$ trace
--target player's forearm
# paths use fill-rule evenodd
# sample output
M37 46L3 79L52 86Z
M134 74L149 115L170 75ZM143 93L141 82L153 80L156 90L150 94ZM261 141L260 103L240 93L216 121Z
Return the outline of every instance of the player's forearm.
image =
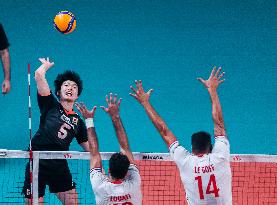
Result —
M91 127L93 128L88 128L87 131L89 146L89 150L92 156L96 156L99 152L99 148L98 141L96 133L95 128Z
M218 95L216 90L214 89L208 89L209 94L210 94L212 105L212 116L214 123L214 130L215 136L224 136L226 135L225 130L223 116L222 110Z
M165 142L169 145L175 141L176 141L176 137L173 134L169 129L164 121L158 114L149 102L147 102L142 104L147 114L154 125L162 137Z
M113 126L114 126L117 138L120 145L120 149L121 153L122 153L127 156L130 162L130 163L135 164L134 158L130 148L126 132L120 117L119 115L112 117Z
M41 65L35 72L35 78L37 85L38 93L43 96L46 96L50 94L50 89L47 81L45 75L46 75L46 71L44 65Z
M91 169L96 167L100 167L102 166L101 155L100 156L98 141L95 129L94 127L90 127L92 128L88 128L87 131L89 145L90 157L91 155L90 163L90 167Z
M2 61L3 68L4 74L4 78L5 80L9 80L11 79L10 66L10 57L8 48L5 49L0 51L0 53Z
M126 132L121 120L120 116L118 115L116 116L112 116L112 120L113 124L116 134L117 138L121 148L125 151L130 151L129 143L128 140Z

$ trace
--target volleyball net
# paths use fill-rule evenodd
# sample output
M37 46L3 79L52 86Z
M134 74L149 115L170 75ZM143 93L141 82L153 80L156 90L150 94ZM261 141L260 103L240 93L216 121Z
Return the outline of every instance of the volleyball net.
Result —
M277 155L231 155L233 203L235 205L242 205L277 204ZM142 179L143 205L182 205L186 204L184 189L180 178L178 169L168 154L162 153L134 153L134 156L137 161ZM94 195L91 186L89 176L89 153L83 152L33 152L33 203L38 205L38 185L39 159L67 159L73 178L76 183L79 204L95 204ZM25 151L9 150L0 150L0 204L24 204L24 199L21 193L24 181L24 174L26 165L29 160L29 152ZM53 193L51 195L47 189L44 199L44 204L61 204ZM108 160L113 153L106 153L101 153L103 164L107 174Z

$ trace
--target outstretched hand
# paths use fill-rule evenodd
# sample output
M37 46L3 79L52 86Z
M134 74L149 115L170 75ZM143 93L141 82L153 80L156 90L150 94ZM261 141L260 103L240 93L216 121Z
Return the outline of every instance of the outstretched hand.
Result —
M109 107L100 106L100 108L101 108L108 114L113 118L114 117L120 116L119 115L119 110L120 104L122 100L122 98L119 98L118 100L117 94L114 94L114 96L111 92L108 97L108 95L106 95L106 99L107 105Z
M92 110L88 110L84 104L85 103L80 102L82 103L77 103L76 101L75 105L78 110L82 115L85 119L92 118L94 118L95 111L97 107L95 105Z
M224 82L224 79L222 79L225 73L226 72L221 72L221 67L219 67L216 71L216 67L214 67L210 75L209 79L205 80L201 78L197 78L197 80L198 80L208 89L216 90L219 85L223 82Z
M39 58L39 60L42 64L42 65L44 69L46 73L50 67L51 68L54 64L54 62L50 62L49 57L45 58Z
M130 86L130 87L132 91L132 93L129 93L130 95L136 99L139 103L143 104L148 102L151 94L154 90L153 89L147 90L149 91L145 93L145 92L142 86L142 82L140 79L139 81L135 80L135 82L137 89L136 89L132 86Z

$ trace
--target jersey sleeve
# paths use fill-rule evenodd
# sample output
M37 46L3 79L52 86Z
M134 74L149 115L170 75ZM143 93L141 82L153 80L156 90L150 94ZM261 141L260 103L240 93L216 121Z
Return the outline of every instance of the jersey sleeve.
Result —
M3 50L9 47L9 43L3 27L1 23L0 26L0 50Z
M79 118L79 122L80 122L79 126L79 130L77 136L76 134L76 139L79 144L84 143L82 142L86 142L88 141L87 130L86 126L84 122L81 118Z
M169 147L170 155L173 160L177 165L178 167L184 165L186 161L190 155L190 154L184 147L180 146L178 141L176 141L172 143Z
M103 199L103 198L106 194L105 185L107 181L108 180L106 175L102 173L102 167L98 167L90 170L90 179L92 188L95 195L96 204L103 204L101 203Z
M46 96L42 96L37 93L37 98L38 104L40 111L41 115L43 115L47 113L51 108L55 107L58 103L57 99L56 99L51 92L50 95Z
M128 171L128 177L129 181L130 181L134 184L136 185L140 185L141 183L141 178L138 167L134 164L130 164Z
M215 137L215 142L214 147L212 151L212 153L219 157L219 158L224 159L228 161L230 161L230 145L228 139L224 136L219 136Z
M99 189L100 186L106 181L107 177L107 176L102 173L102 168L100 167L96 167L98 168L94 168L90 170L90 179L93 190L95 190Z

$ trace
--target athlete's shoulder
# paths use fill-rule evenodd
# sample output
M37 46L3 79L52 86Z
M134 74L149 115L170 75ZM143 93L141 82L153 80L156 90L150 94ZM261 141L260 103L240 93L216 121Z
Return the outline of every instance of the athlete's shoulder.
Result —
M102 168L100 167L96 167L98 168L94 168L90 170L90 177L91 183L94 188L100 187L101 185L109 183L108 182L108 177L104 174L102 172Z

